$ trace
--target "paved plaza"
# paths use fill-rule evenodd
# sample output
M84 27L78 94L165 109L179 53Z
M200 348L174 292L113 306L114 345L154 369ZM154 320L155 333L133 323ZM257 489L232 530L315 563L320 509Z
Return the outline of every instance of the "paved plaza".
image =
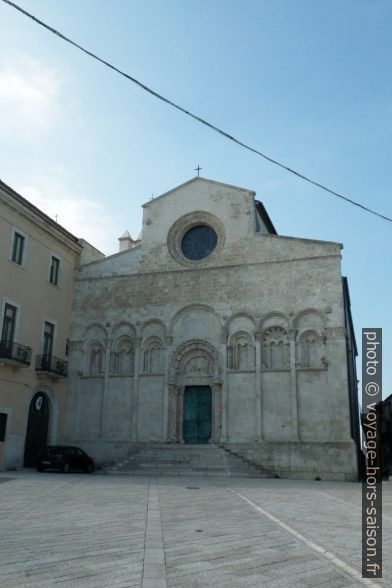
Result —
M357 483L263 479L186 477L144 477L43 473L26 471L0 473L0 586L6 588L17 586L42 587L55 585L77 587L203 588L259 587L344 588L360 586L392 586L392 482L383 483L383 519L384 579L364 581L361 577L361 485Z

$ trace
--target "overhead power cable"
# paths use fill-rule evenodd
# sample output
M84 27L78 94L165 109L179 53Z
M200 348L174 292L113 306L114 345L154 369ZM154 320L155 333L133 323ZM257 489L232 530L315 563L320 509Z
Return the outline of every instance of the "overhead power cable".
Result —
M240 146L258 155L273 164L276 165L307 182L327 192L387 221L392 222L392 219L353 200L331 189L278 161L236 138L225 131L219 128L160 94L155 91L125 72L116 67L70 39L57 30L45 23L10 0L3 0L3 2L9 5L60 38L129 80L144 90L162 101L192 118Z

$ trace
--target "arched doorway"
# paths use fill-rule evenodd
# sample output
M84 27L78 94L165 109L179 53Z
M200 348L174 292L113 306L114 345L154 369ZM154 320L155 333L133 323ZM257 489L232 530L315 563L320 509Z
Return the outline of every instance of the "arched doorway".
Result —
M49 417L49 405L47 397L43 392L37 392L33 397L30 404L29 411L25 443L24 464L25 467L35 467L37 457L40 451L46 446L48 437Z
M213 346L207 340L193 339L185 342L175 349L171 358L169 390L168 415L168 441L178 443L192 443L201 444L218 442L221 438L222 408L221 356Z

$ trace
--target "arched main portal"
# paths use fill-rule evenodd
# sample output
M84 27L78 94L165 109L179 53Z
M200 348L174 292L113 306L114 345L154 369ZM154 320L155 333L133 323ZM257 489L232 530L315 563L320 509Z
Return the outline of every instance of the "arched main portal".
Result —
M33 397L30 403L25 443L24 464L25 467L35 467L37 457L41 450L46 446L48 438L49 418L49 403L46 394L42 392L37 392Z
M177 348L172 356L169 389L169 430L168 441L179 443L204 443L219 442L221 435L222 424L221 379L221 356L217 351L207 340L193 339L184 343Z

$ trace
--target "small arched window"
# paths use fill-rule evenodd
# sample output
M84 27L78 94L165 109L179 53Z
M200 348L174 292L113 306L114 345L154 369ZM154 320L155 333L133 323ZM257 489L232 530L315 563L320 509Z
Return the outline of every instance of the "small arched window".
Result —
M117 375L132 375L134 372L134 348L133 343L131 339L127 337L123 337L118 341L116 343L114 349L111 354L111 373Z
M147 373L160 373L163 369L163 344L159 338L153 337L145 342L144 346L143 359L143 371Z
M266 330L263 335L263 351L262 364L265 368L272 369L288 369L290 364L289 357L289 342L287 333L283 327L275 326L276 327L271 327Z
M299 337L299 344L297 347L299 357L297 357L298 362L301 367L321 367L321 347L320 345L321 339L318 333L312 330L309 330L302 333Z
M88 371L89 375L94 376L98 376L104 374L104 364L105 352L103 346L99 343L94 343L90 346L89 355L89 360Z
M228 351L228 365L229 369L238 370L250 370L255 368L255 348L252 337L249 333L241 331L236 333L231 336Z

